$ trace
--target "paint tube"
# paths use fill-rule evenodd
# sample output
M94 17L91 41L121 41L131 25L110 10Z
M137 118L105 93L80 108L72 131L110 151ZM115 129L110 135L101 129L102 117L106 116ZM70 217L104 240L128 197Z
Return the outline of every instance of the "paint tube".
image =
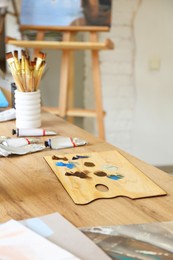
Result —
M1 143L5 146L16 147L18 147L26 145L33 143L37 143L40 142L40 139L32 138L9 138L5 140Z
M0 145L0 156L6 157L13 154L18 155L23 155L25 154L32 153L44 150L45 148L45 146L40 144L31 144L19 147L11 147L5 146L1 144Z
M56 135L57 133L53 131L49 131L44 129L37 128L33 129L21 129L17 128L16 131L14 128L12 131L13 136L15 133L18 136L41 136Z
M87 144L87 142L86 141L75 137L75 138L59 136L55 137L54 137L46 141L45 142L45 146L48 147L52 148L53 149L60 149L73 147L80 146Z

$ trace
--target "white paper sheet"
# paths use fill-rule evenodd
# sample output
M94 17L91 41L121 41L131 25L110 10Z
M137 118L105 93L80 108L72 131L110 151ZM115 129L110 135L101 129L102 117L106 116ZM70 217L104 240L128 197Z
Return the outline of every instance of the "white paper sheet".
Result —
M51 214L42 216L38 218L32 218L20 221L24 225L35 232L63 248L70 252L76 256L83 260L111 260L111 258L99 247L90 239L85 235L77 228L59 213L57 212Z
M50 259L53 260L74 260L79 259L67 251L56 245L27 228L21 224L14 220L11 220L1 225L0 226L0 259L3 260L46 260Z

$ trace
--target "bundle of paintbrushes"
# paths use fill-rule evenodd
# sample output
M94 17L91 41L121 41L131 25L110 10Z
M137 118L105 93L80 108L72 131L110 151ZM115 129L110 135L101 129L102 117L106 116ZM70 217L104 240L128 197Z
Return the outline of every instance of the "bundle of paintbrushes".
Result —
M30 60L30 58L27 53L23 50L21 50L21 57L19 60L18 56L18 52L19 51L15 50L13 55L12 52L6 53L6 59L8 64L18 91L25 92L33 92L38 90L39 88L40 82L45 68L46 62L45 63L46 54L42 52L39 52L38 56L33 59L35 60Z

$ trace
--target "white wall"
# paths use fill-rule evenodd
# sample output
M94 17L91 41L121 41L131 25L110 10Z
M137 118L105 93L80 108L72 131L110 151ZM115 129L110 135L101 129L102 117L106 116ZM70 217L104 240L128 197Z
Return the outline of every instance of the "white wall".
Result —
M173 145L173 32L172 28L173 20L173 0L144 0L136 17L135 24L136 51L135 66L136 96L135 119L133 130L133 137L132 152L140 158L155 165L173 165L173 153L172 149ZM152 71L152 65L154 66Z
M105 123L107 141L127 151L141 159L154 165L173 165L173 154L172 150L173 144L173 76L173 32L172 28L173 20L173 0L113 0L113 8L112 27L110 33L101 35L101 40L109 36L116 44L115 50L102 52L100 56L102 78L104 107L106 112ZM87 71L87 77L85 86L86 106L92 106L89 95L92 90L90 90L89 72ZM93 126L89 121L85 121L85 126L88 130L96 133L95 125Z

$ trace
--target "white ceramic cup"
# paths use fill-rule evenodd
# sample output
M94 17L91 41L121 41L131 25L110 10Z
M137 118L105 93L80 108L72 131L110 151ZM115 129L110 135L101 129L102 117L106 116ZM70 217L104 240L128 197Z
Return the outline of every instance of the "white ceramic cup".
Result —
M41 126L41 103L40 90L38 90L34 92L21 92L17 90L15 90L15 98L16 118L16 127L19 128L37 128Z

